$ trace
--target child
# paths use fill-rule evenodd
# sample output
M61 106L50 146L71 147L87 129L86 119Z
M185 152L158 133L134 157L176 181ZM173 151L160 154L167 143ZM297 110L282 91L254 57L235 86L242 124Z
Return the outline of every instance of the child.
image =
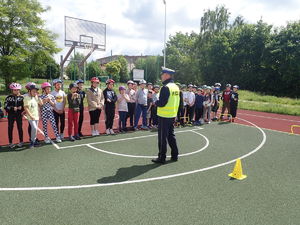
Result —
M99 134L99 120L101 113L101 111L104 105L104 98L102 90L98 87L100 83L100 81L97 77L93 77L92 79L91 77L91 86L87 91L87 99L89 112L90 118L90 123L92 136L98 136Z
M142 126L141 128L145 130L148 130L147 123L147 103L148 89L145 88L146 81L145 80L141 80L140 83L140 89L137 91L136 98L137 103L135 115L134 130L138 130L137 126L141 115L142 113L142 118L143 118L142 122Z
M220 119L223 120L223 113L224 115L226 108L229 115L232 112L230 112L230 104L231 92L232 94L231 90L231 86L232 85L228 84L226 85L226 89L223 91L222 96L223 103L221 115ZM229 118L229 117L228 115L228 120Z
M209 125L210 121L211 107L211 106L213 103L213 95L212 97L211 92L212 88L210 86L206 86L205 91L205 95L203 105L204 106L203 109L203 115L204 121L208 123Z
M51 93L55 98L55 105L53 109L54 117L55 117L56 125L56 126L59 131L59 121L60 123L60 139L63 140L64 138L65 119L65 111L66 99L66 95L64 91L62 90L61 89L63 81L59 79L55 79L54 81L53 79L53 85L55 89Z
M16 120L18 130L19 138L19 142L18 147L22 147L23 145L23 139L22 118L22 114L24 110L24 98L20 93L21 88L22 88L20 84L16 83L12 83L9 87L12 91L12 94L6 97L4 107L5 111L6 110L8 117L8 128L9 146L12 150L15 146L13 143L13 133L14 123Z
M148 81L147 86L148 91L152 91L153 87L153 85L150 81L149 83Z
M154 85L153 89L154 93L152 95L153 104L151 110L152 119L153 123L153 127L156 128L158 127L158 121L157 110L157 106L154 104L157 100L158 102L159 97L159 93L160 87L159 85Z
M180 114L181 119L180 122L181 126L184 126L187 121L186 117L187 111L187 89L185 84L182 84L181 89L183 101L183 109L181 109Z
M108 79L106 82L107 88L103 91L105 102L104 100L105 109L105 113L106 117L105 121L106 127L106 134L109 135L109 134L113 135L115 134L112 128L113 128L113 124L115 115L115 104L117 100L117 96L113 89L115 81L111 79Z
M193 91L193 87L195 87L191 84L189 85L188 86L188 91L186 95L186 100L185 100L187 104L187 117L189 118L189 122L192 123L194 119L194 114L195 108L194 103L195 105L195 95Z
M78 85L75 83L73 83L69 85L69 88L70 92L67 96L68 103L69 107L68 114L68 129L69 141L73 141L82 139L79 137L78 130L78 123L80 107L80 95L77 93L78 89ZM72 131L74 125L74 138L72 135Z
M239 86L235 85L233 87L232 95L231 93L230 106L230 110L232 117L232 122L234 122L237 112L238 102L238 92Z
M33 82L28 82L25 86L25 87L27 91L27 93L23 94L23 96L24 98L29 95L30 89L28 88L32 85L36 85L35 86L37 85ZM28 122L28 130L29 142L32 140L30 138L31 134L31 126ZM37 139L36 137L36 142L39 143L38 137Z
M219 86L215 86L213 89L213 103L211 111L213 112L213 117L212 121L216 121L217 119L217 112L219 108L220 94L220 88Z
M39 106L43 106L43 102L38 97L38 88L36 85L32 85L29 87L29 91L28 96L27 95L24 99L24 107L26 115L25 116L27 119L31 126L31 134L30 136L31 140L30 144L30 148L33 148L38 146L38 144L36 141L37 133L39 118Z
M152 90L149 90L148 88L147 103L147 120L148 128L152 129L150 128L152 128L152 123L151 119L152 117L151 112L153 104L152 94Z
M48 121L50 121L51 125L56 137L56 140L59 144L61 141L60 136L57 129L55 121L53 112L53 108L55 105L55 100L54 96L50 94L51 90L51 84L47 82L44 82L41 86L43 93L40 97L41 100L42 98L43 104L41 107L41 114L43 125L43 130L45 137L45 143L48 144L52 141L51 140L48 135L48 131L47 126Z
M126 89L124 86L120 86L119 89L120 94L117 97L119 117L119 131L121 132L125 132L127 131L126 126L126 122L128 110L128 104L127 104L130 100L129 96L126 93Z
M202 88L198 88L197 90L197 94L195 96L195 125L199 125L203 124L203 105L204 99L203 92Z
M82 126L84 118L84 99L86 95L85 91L83 89L84 81L80 79L76 81L76 83L78 86L78 90L77 94L78 93L80 97L80 109L79 118L78 129L78 133L80 137L83 137L83 135L81 131L82 130Z
M136 104L136 92L133 88L134 82L130 80L127 83L128 88L126 92L127 95L129 96L130 100L128 103L128 112L126 121L129 117L130 121L130 125L133 129L134 116Z

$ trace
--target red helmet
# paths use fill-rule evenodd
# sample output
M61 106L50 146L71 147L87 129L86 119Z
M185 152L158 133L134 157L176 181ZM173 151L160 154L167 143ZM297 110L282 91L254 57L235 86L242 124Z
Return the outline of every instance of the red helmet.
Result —
M44 82L43 84L42 82L41 88L43 89L47 87L51 87L51 84L48 82Z
M112 79L108 79L106 82L106 84L110 84L110 83L114 84L116 82Z
M9 87L11 90L19 90L23 87L18 83L11 83Z
M96 77L92 77L91 80L91 82L95 82L100 83L99 79Z

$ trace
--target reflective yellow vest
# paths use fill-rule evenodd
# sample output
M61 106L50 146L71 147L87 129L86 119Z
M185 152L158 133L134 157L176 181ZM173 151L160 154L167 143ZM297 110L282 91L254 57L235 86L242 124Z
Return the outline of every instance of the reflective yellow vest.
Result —
M157 115L161 117L168 118L175 118L177 115L179 105L180 101L180 91L178 87L175 83L169 83L165 86L169 88L170 94L167 104L163 107L157 107Z

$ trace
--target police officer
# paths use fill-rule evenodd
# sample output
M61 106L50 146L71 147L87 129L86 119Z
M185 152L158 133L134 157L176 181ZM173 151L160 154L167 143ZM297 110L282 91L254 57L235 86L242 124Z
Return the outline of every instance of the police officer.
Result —
M177 115L178 110L180 102L180 91L178 86L174 82L172 77L175 71L167 68L162 67L162 73L161 78L163 85L160 91L159 100L154 103L157 107L158 123L158 147L159 149L158 158L151 160L155 163L159 163L163 164L166 161L167 143L168 142L171 149L171 161L178 161L178 149L174 132L174 122Z

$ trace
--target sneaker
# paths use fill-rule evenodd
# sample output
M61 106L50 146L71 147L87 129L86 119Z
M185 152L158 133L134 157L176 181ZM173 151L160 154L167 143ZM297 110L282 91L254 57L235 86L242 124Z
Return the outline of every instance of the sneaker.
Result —
M79 132L79 136L82 137L83 137L83 136L82 132Z
M57 143L61 143L62 141L59 136L58 138L57 136L56 141Z
M75 140L73 136L70 136L68 140L72 142L76 141Z
M19 148L23 147L23 144L25 143L21 142L16 146Z
M31 141L30 144L29 148L32 149L35 147L35 143Z
M99 136L100 135L98 130L95 130L96 137L97 136Z
M114 129L109 129L110 133L110 134L114 135L115 134L113 130Z
M62 132L60 135L60 139L63 140L64 138L64 134Z
M38 142L40 141L35 140L34 144L33 142L34 146L35 147L40 147L42 145Z
M141 126L141 129L146 130L150 129L146 126Z
M79 135L76 135L74 136L75 140L81 140L81 139Z
M107 135L110 135L111 134L110 129L107 129L106 132Z
M95 131L94 129L92 132L92 136L97 136L96 132Z
M15 145L11 143L9 145L10 150L11 149L15 148Z
M51 139L48 137L46 137L44 141L46 144L50 144L51 143Z
M133 128L135 132L136 131L140 130L136 127Z

